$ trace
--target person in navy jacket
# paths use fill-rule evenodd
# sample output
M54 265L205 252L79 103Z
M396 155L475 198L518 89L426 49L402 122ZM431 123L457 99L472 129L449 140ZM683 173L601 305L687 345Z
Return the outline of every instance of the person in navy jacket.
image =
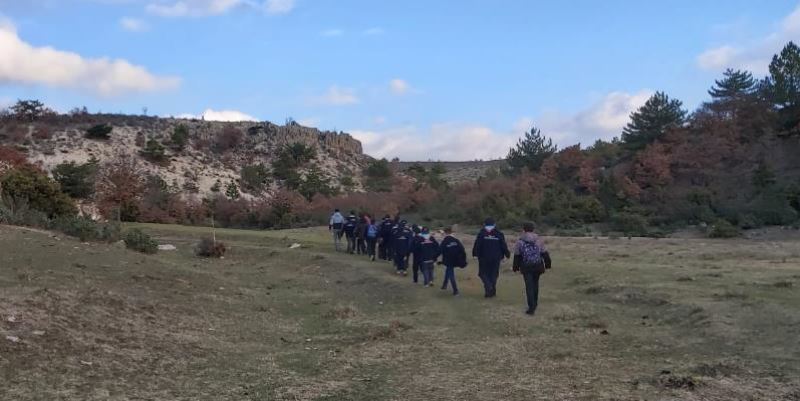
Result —
M442 258L442 263L445 267L445 275L443 284L441 289L446 290L449 282L452 288L454 296L457 296L459 293L455 277L455 267L464 268L467 266L467 262L466 251L462 243L452 235L452 228L449 227L444 229L445 236L440 245L440 251Z
M500 264L504 257L509 259L511 255L504 235L496 227L494 219L488 218L485 222L484 226L478 234L475 241L472 253L479 261L479 276L483 283L485 291L485 297L490 298L496 296L496 287L499 275Z
M407 275L408 257L411 251L411 246L414 234L407 226L405 221L401 221L394 232L394 238L392 243L392 247L394 251L394 262L398 274Z
M418 249L419 264L419 268L422 272L424 280L424 284L427 288L433 286L433 274L435 263L440 254L440 248L438 243L431 234L428 228L422 228L419 238L421 238L417 245Z
M383 219L379 227L380 237L379 254L379 258L387 261L392 260L394 255L392 246L393 238L392 234L394 223L388 214Z

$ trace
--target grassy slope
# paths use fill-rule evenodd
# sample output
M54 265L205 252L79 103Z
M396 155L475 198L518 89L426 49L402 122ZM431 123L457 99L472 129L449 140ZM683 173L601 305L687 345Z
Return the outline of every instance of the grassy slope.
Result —
M556 267L542 279L541 309L534 319L523 315L522 279L506 271L501 277L499 298L484 301L474 265L458 273L463 296L455 299L446 292L411 285L409 278L395 277L387 264L331 253L325 230L266 232L222 230L217 235L233 248L224 260L195 259L190 248L205 231L198 228L144 225L144 229L180 250L146 257L111 245L85 244L0 225L0 399L45 400L207 399L212 400L561 400L728 400L732 399L795 400L800 396L800 295L800 243L690 240L632 240L550 239ZM287 249L292 242L302 242L304 250ZM18 336L21 342L5 340L6 335Z

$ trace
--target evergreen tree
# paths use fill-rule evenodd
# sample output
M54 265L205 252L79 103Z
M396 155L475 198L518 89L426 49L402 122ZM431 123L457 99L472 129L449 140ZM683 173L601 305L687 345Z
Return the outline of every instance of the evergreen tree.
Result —
M227 186L226 189L226 195L229 199L234 200L238 199L240 197L240 193L238 187L235 183L236 182L231 181Z
M552 140L542 135L540 130L533 126L530 131L526 132L525 136L519 140L515 148L510 149L507 157L507 161L512 173L516 174L522 171L522 169L527 168L531 171L535 172L539 171L545 160L557 151L557 147L553 145Z
M636 111L631 114L631 120L623 130L621 139L627 148L634 151L642 149L663 135L669 127L678 126L684 123L687 113L682 107L682 101L675 99L671 99L663 92L657 92L649 98L645 104Z
M756 82L753 78L751 73L747 71L729 69L723 73L723 79L719 80L715 80L715 86L711 88L708 92L715 101L727 102L743 98L753 93L756 87Z
M800 105L800 47L790 41L782 50L779 54L774 56L769 67L773 98L776 104L781 107L791 107Z
M187 127L183 124L179 124L179 125L175 127L170 137L170 141L174 149L181 151L185 148L188 142L189 136L189 132Z

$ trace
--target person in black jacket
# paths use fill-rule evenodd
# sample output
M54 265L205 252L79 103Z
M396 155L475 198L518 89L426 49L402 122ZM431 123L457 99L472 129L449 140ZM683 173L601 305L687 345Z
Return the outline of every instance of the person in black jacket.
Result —
M394 263L398 274L405 275L407 274L408 262L408 257L411 250L411 242L413 238L413 232L406 227L406 222L402 220L394 231L394 236L392 244L393 251L395 252L394 257Z
M526 314L533 315L538 305L539 285L539 281L540 277L546 270L551 268L552 262L549 254L542 240L534 232L534 227L533 223L525 223L523 226L523 232L519 239L514 246L514 256L513 271L522 273L525 282L527 303L528 307Z
M345 221L343 228L344 233L347 240L347 253L353 254L356 249L356 229L358 222L357 218L353 210L350 214Z
M392 250L392 245L393 239L392 232L394 224L389 215L385 215L379 227L380 235L379 254L379 258L386 261L392 260L394 254Z
M504 257L509 258L511 256L503 233L496 229L495 219L489 218L485 222L484 227L478 234L474 244L472 253L474 257L478 258L479 264L479 276L483 283L485 291L485 298L496 297L496 287L499 275L500 264Z
M424 286L429 287L433 286L433 273L435 264L440 254L440 247L438 243L431 234L428 228L423 228L419 236L422 240L417 244L420 261L419 262L419 267L422 272L424 280Z
M424 241L421 235L421 230L419 226L413 224L412 231L414 234L411 245L412 264L412 277L413 283L418 283L418 281L421 263L422 260L420 252L421 251L420 244Z
M442 263L445 267L445 273L444 282L441 289L446 290L449 283L452 288L454 297L460 294L456 283L455 272L455 267L464 268L467 266L467 262L466 251L462 243L452 235L452 228L449 227L444 229L445 236L440 245L440 251L442 258Z

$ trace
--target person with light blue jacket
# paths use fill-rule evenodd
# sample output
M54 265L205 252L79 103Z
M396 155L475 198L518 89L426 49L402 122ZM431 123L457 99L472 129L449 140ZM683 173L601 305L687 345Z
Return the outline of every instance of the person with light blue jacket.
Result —
M333 233L334 243L336 252L341 251L341 240L343 235L343 231L345 219L343 215L341 214L339 209L336 209L330 219L329 226L329 231Z

